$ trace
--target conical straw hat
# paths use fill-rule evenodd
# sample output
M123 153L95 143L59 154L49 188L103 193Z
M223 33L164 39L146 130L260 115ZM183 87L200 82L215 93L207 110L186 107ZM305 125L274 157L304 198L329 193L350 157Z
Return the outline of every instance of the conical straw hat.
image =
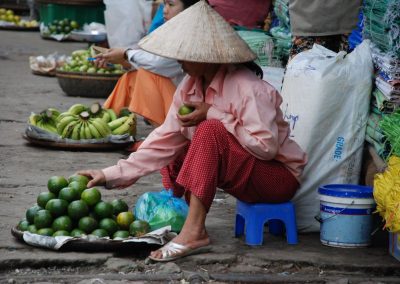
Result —
M256 56L231 26L215 11L204 1L202 0L177 15L147 36L139 42L139 46L146 51L165 57L185 61L211 63L240 63L254 60Z

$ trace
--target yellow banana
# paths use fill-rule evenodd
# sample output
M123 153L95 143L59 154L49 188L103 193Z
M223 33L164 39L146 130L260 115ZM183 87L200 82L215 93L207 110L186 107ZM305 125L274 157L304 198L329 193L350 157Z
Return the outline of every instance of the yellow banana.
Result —
M77 115L84 111L87 111L88 107L84 105L79 103L77 104L75 104L71 106L68 110L69 113L72 114Z
M58 134L62 135L63 132L67 125L72 122L77 120L79 118L75 115L70 115L62 118L57 124L57 130Z
M88 122L88 127L90 130L91 135L93 139L99 139L103 138L100 133L94 125L90 122Z
M80 127L79 135L79 139L86 139L85 132L85 126L86 122L84 121L82 121Z
M85 135L85 139L92 139L93 137L90 130L89 125L89 123L85 121L84 126Z
M117 118L117 116L114 110L112 109L105 109L105 111L109 113L111 119L110 121L116 120Z
M132 126L133 126L135 122L135 118L134 114L130 114L124 123L120 126L112 131L112 134L117 135L122 135L128 133L130 134Z
M38 120L39 120L39 117L41 117L37 114L32 113L29 117L28 123L32 125L36 125Z
M105 122L107 123L111 121L111 117L109 113L107 111L103 110L102 112L101 119Z
M74 128L79 122L78 120L74 120L68 124L63 130L62 134L61 135L62 138L70 138L73 130Z
M79 122L74 126L70 136L71 139L75 140L79 140L80 138L79 133L80 135L80 129L82 125L82 122L81 121L77 121Z
M90 121L95 127L98 131L100 133L101 137L106 137L111 133L110 129L107 124L102 120L99 118L93 118L95 119L90 119Z
M116 129L122 125L128 118L127 116L123 116L123 117L118 118L108 123L108 125L111 130L112 131Z

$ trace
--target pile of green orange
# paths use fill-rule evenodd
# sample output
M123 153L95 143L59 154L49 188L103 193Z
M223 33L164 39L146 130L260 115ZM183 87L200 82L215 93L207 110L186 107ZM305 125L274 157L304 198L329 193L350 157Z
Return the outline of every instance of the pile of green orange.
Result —
M131 236L138 237L143 235L149 232L150 228L148 223L142 220L136 220L133 214L129 210L127 203L120 199L116 199L111 202L103 201L100 191L96 188L87 188L88 178L81 175L73 175L67 179L62 176L54 176L49 179L47 185L48 191L41 192L37 197L37 203L26 211L26 218L20 221L17 227L19 230L49 236L67 236L78 237L84 235L94 235L99 237L122 238L127 238Z

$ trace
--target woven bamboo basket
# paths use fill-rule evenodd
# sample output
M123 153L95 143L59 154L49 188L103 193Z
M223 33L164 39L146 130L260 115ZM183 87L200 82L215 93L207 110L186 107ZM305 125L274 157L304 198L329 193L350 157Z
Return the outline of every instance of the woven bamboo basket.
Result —
M56 76L58 80L60 86L63 91L69 96L89 97L98 98L106 98L110 95L114 88L121 74L99 74L75 72L56 71Z

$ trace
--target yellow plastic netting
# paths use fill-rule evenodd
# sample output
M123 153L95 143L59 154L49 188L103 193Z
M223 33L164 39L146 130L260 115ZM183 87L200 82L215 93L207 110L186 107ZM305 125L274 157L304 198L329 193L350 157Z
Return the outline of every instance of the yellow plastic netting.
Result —
M395 233L400 231L400 157L395 156L391 156L388 161L388 166L385 172L375 175L374 182L374 198L377 204L376 210L385 221L385 228L391 232Z

